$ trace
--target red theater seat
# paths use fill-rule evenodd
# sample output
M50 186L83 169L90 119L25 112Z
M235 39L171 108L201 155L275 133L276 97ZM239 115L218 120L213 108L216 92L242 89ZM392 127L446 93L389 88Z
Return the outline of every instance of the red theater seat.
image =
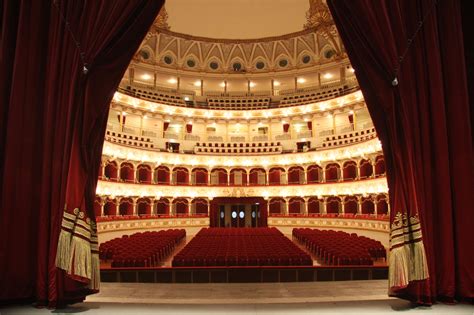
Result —
M373 261L381 258L386 259L386 250L380 242L363 236L358 236L354 233L351 234L340 231L311 229L306 228L293 229L292 236L305 245L308 249L319 257L325 264L336 265L373 265Z
M200 260L194 258L202 256L206 257L204 263L207 266L260 266L273 265L277 266L302 265L312 265L311 257L275 228L207 228L199 231L197 235L173 258L173 266L182 266L183 261L185 266L192 266L197 263L201 264Z

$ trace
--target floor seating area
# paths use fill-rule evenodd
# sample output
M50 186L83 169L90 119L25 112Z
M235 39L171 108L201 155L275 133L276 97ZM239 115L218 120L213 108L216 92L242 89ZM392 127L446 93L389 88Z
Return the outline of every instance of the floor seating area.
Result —
M183 229L168 229L170 230L150 231L129 235L125 235L120 238L116 238L100 244L99 251L99 256L102 261L111 261L111 267L151 267L158 266L161 261L171 254L176 246L182 239L186 237L186 231Z
M305 245L307 249L316 255L320 259L322 263L329 265L373 265L374 260L382 259L386 259L386 250L380 242L363 236L359 236L354 233L349 234L341 231L325 230L321 230L306 228L295 228L292 232L293 237Z
M311 257L275 228L204 228L173 258L172 267L189 266L312 266L313 264Z

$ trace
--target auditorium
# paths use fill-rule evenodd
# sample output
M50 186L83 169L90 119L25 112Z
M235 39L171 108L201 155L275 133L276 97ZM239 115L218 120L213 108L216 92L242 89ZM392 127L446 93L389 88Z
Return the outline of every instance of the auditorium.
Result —
M474 314L474 176L473 133L474 92L473 21L465 0L277 0L235 0L27 1L5 0L1 6L0 63L0 314L82 313L155 314L289 314L392 313L396 312Z

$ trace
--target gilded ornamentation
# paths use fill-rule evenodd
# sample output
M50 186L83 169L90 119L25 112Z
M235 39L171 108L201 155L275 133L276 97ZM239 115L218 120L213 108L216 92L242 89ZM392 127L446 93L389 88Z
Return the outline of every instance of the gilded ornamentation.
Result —
M389 276L389 288L396 288L405 287L410 281L427 279L429 276L425 251L423 243L421 225L418 216L416 215L410 217L405 213L399 211L395 215L391 225L390 236Z

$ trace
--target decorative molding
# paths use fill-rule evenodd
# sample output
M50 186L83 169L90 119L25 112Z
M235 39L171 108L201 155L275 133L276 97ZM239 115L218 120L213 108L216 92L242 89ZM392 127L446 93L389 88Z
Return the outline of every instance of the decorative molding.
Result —
M98 233L111 232L121 231L125 230L146 229L173 228L198 227L209 227L209 220L208 216L203 218L175 218L149 219L127 220L108 221L104 222L98 222L97 225Z
M216 197L227 197L231 196L236 197L260 197L269 198L273 197L306 196L324 196L347 195L359 195L388 193L386 177L372 179L362 180L351 182L341 182L316 184L294 185L254 186L233 187L221 186L192 186L145 184L124 183L99 180L97 185L96 194L100 196L107 196L113 198L116 196L123 196L158 197L191 198L202 197L212 199Z
M366 107L361 90L346 95L323 101L318 101L313 103L302 105L295 105L286 107L270 109L244 110L223 110L213 109L191 108L164 104L159 102L154 102L130 96L120 92L116 92L110 107L121 110L141 111L146 113L152 117L156 115L173 115L173 117L182 117L186 119L192 118L196 119L200 118L218 120L241 120L286 118L304 115L318 115L322 116L328 113L333 113L342 112L351 107Z
M152 51L153 55L146 59L136 59L132 67L136 65L151 65L164 69L182 70L189 72L227 73L231 74L240 73L262 73L288 71L295 69L309 68L320 65L336 62L348 62L347 57L337 33L332 32L326 20L313 27L309 27L305 30L280 36L255 39L238 40L234 39L219 39L200 37L173 32L157 25L163 22L164 17L157 16L161 19L158 24L154 24L146 36L137 54L143 49ZM235 72L231 65L238 60L242 65L241 70ZM195 67L189 67L186 62L191 59L195 61ZM218 69L212 69L209 64L214 61L218 64ZM257 62L264 62L264 67L260 70L256 66ZM283 59L287 59L287 65L282 67L279 62ZM324 53L331 49L334 53L329 56ZM311 57L307 62L303 62L303 56ZM170 57L168 64L164 60L165 56Z
M227 156L205 155L182 154L154 151L128 147L105 141L102 154L112 160L118 159L148 163L156 166L163 165L174 165L195 167L202 166L209 168L213 168L218 166L225 167L242 167L246 168L259 167L267 169L273 166L281 166L281 167L314 163L321 165L327 162L335 162L338 160L345 160L357 157L364 157L383 152L379 139L373 139L364 142L344 147L299 153L283 154L263 156Z
M390 221L363 219L333 218L294 218L272 217L268 217L268 226L272 226L279 227L283 226L292 227L326 228L339 229L357 229L373 231L381 231L389 233L390 229Z

